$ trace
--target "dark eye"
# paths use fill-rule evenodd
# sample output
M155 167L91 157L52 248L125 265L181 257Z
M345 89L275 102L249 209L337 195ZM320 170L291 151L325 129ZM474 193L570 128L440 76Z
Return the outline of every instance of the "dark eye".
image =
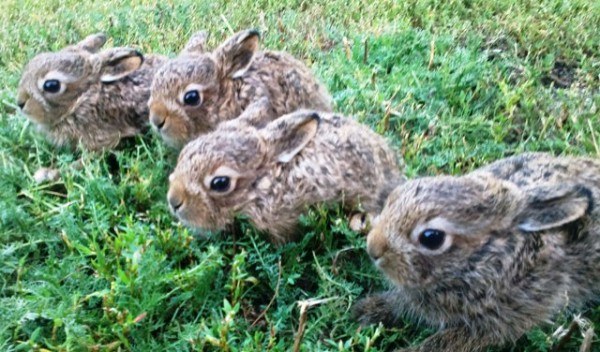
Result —
M183 101L185 105L194 106L195 106L199 105L200 101L200 95L198 91L196 90L191 90L187 92L186 92L184 96Z
M225 192L229 189L230 183L230 178L226 176L217 176L212 179L210 185L211 190L218 192Z
M54 79L48 79L50 80L46 80L43 85L43 90L46 92L51 93L55 93L59 92L61 88L60 83L58 80Z
M444 243L446 236L445 232L439 230L431 229L427 229L420 233L418 240L420 244L430 250L436 250L440 248Z

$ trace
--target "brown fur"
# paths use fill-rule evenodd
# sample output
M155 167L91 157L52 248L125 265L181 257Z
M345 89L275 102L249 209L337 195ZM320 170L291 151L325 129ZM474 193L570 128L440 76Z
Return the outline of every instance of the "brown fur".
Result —
M263 125L275 118L303 107L323 111L331 111L331 99L327 91L317 80L312 73L303 63L284 52L258 51L259 39L257 31L247 30L236 34L212 52L205 52L206 33L202 32L198 33L191 38L179 57L171 60L158 72L152 86L152 95L149 103L152 123L160 132L164 140L172 146L180 147L198 135L212 131L219 123L239 117L247 109L260 101L268 104L268 109L255 124ZM183 100L186 92L197 90L201 96L201 102L195 106L186 105Z
M136 50L128 48L114 48L98 52L107 40L103 34L96 34L88 37L79 43L55 53L42 53L33 58L25 67L18 90L18 105L22 107L22 111L56 144L73 146L80 143L87 149L96 150L115 146L121 138L132 136L139 133L148 126L148 111L147 102L149 98L151 81L156 70L166 59L155 55L145 57ZM47 92L42 88L45 80L58 79L62 90L56 93Z
M362 323L382 321L393 325L402 314L441 329L422 344L402 351L479 351L491 345L500 345L513 342L533 327L548 320L565 308L577 309L598 298L600 289L600 211L597 205L600 199L600 161L591 159L559 157L536 153L504 159L462 177L443 176L419 179L405 183L392 192L374 228L368 236L367 249L377 265L396 286L392 291L363 299L355 306L355 314ZM437 229L447 233L441 249L432 251L417 240L424 229Z
M343 202L350 207L362 207L367 213L378 213L389 193L397 184L403 181L396 155L387 144L384 138L351 119L329 113L318 113L303 110L281 117L258 130L254 127L236 120L222 124L214 132L201 136L187 145L180 154L177 167L170 177L169 202L174 213L185 223L192 226L212 230L221 229L233 221L235 215L247 216L256 227L269 233L273 242L282 243L292 239L298 218L307 207L315 204ZM209 190L209 183L215 176L230 175L232 187L226 194Z

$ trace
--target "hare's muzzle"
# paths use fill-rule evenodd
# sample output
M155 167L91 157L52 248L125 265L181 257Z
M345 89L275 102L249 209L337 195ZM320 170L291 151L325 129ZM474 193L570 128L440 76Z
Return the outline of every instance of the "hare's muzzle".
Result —
M166 122L169 111L166 107L162 102L150 99L152 100L148 103L149 109L149 118L150 122L156 129L160 131L164 126Z
M170 193L169 193L168 197L168 201L170 206L174 213L177 213L178 209L180 209L184 202L183 201L181 198L177 197L177 195Z
M182 185L177 182L172 183L167 195L167 199L170 207L172 211L176 214L179 209L181 209L184 204L184 190Z
M164 126L166 121L166 118L154 113L151 113L150 116L150 121L156 128L156 129L160 131Z
M381 232L378 228L374 228L369 234L367 240L367 251L368 255L372 258L372 260L376 262L385 255L389 248L387 239Z
M23 110L29 98L29 95L24 91L19 91L18 93L17 100L17 104L20 109Z
M183 200L180 199L175 196L171 196L168 200L170 205L174 212L178 212L177 211L183 204Z

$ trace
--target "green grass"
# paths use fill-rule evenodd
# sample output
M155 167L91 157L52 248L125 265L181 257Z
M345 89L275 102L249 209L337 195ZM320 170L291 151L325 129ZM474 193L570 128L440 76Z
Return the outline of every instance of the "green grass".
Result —
M432 1L418 0L369 2L357 0L178 1L178 5L163 1L102 2L3 0L0 20L0 234L0 350L104 351L225 350L237 351L288 350L293 344L301 313L296 302L311 299L332 299L309 309L302 347L304 351L370 350L385 351L417 343L433 331L409 323L400 329L361 328L349 318L349 307L361 296L387 286L364 253L365 239L349 230L345 216L340 211L313 209L302 219L306 233L301 242L275 249L243 221L231 233L203 239L175 222L165 203L168 175L177 157L152 134L138 139L135 145L98 155L53 149L15 109L15 92L23 65L38 52L58 49L96 31L104 31L113 39L108 45L135 45L144 51L175 55L192 32L208 28L213 46L235 30L257 26L263 33L264 47L289 51L306 61L331 90L339 111L353 116L385 135L403 153L408 176L466 172L495 159L528 150L543 150L557 154L600 155L600 2L579 0L497 1L471 0ZM553 343L552 332L572 318L568 315L528 333L512 351L547 351ZM31 176L40 166L60 167L64 179L56 184L36 185ZM600 306L583 312L600 332ZM86 165L78 171L68 166L81 155ZM582 338L576 333L568 348L575 350ZM593 348L600 350L597 337Z

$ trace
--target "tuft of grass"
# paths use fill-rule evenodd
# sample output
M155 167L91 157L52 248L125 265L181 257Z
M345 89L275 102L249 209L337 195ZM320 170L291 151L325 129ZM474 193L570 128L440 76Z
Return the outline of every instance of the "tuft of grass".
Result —
M300 349L305 351L364 350L382 351L418 343L433 331L408 322L402 328L360 327L349 318L349 308L360 296L387 287L364 253L365 239L350 230L342 210L311 209L301 220L305 234L299 242L275 248L243 220L227 233L205 238L179 225L169 213L165 200L168 174L175 164L177 155L152 134L137 138L135 145L99 154L58 150L48 144L16 110L15 93L22 67L38 52L59 49L93 32L104 31L111 38L108 45L136 46L143 51L175 55L195 30L210 30L209 44L214 46L236 30L251 27L261 29L264 48L289 51L309 64L331 91L339 111L352 116L386 136L405 158L407 176L466 172L496 159L527 150L600 156L600 35L600 3L586 0L498 1L469 0L459 1L408 0L368 2L356 0L278 1L158 1L102 2L5 0L0 17L0 110L0 350L137 350L227 350L231 351L288 350L293 346L300 323L299 301L323 298L323 302L307 309ZM572 319L565 313L552 325L535 328L509 350L528 351L551 350L552 332ZM59 167L62 181L37 186L31 176L39 167ZM600 307L592 307L584 314L600 332ZM567 348L576 348L582 339L576 333ZM84 161L81 170L70 166L80 157Z

